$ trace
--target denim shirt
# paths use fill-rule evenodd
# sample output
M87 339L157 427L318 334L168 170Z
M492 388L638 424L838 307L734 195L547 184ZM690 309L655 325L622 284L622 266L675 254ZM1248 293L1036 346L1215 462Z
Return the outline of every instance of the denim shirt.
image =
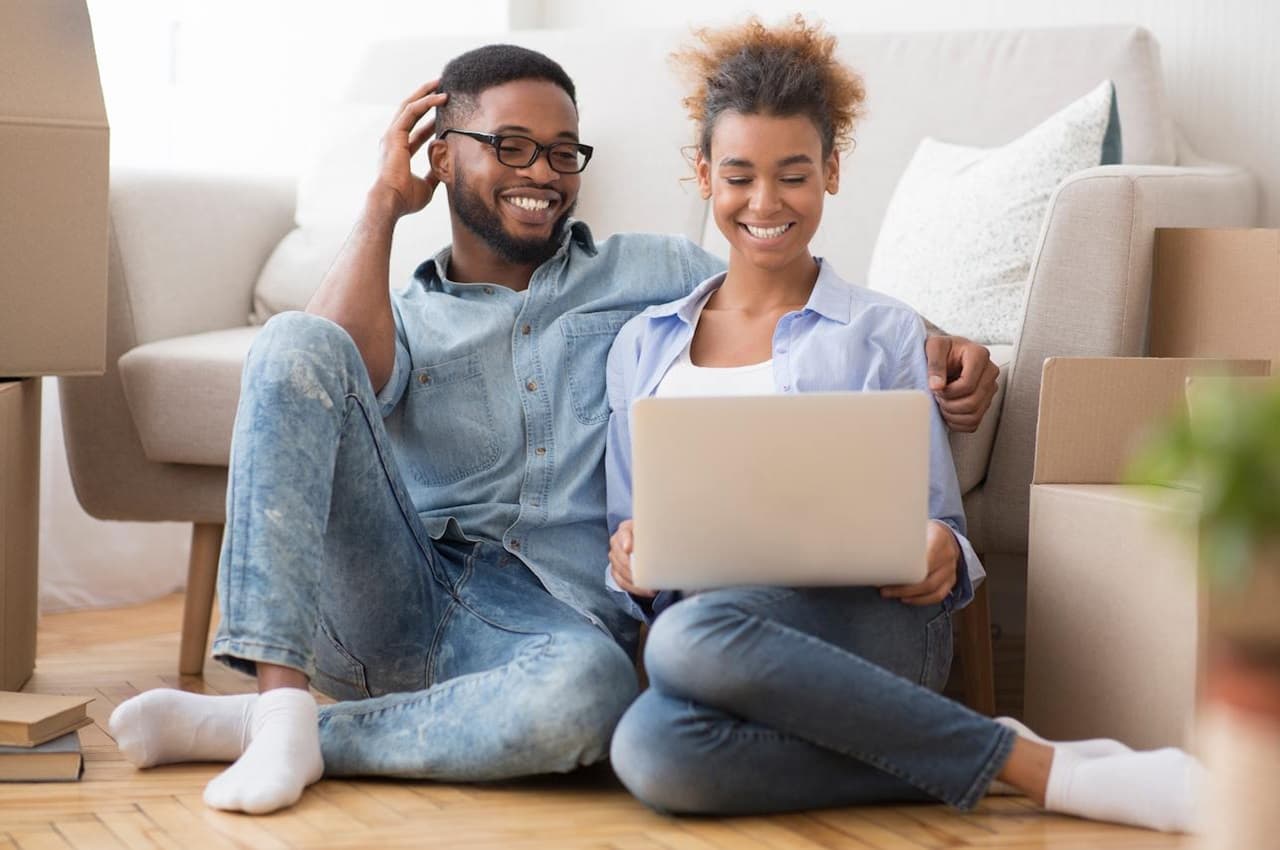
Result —
M827 261L821 261L817 281L804 309L784 315L778 322L772 343L774 389L779 393L913 389L928 391L924 323L910 307L889 296L844 282ZM697 307L702 298L725 281L723 271L702 282L692 293L672 302L647 309L626 324L619 333L608 357L608 393L610 416L606 455L609 532L614 533L622 521L632 517L630 408L635 399L653 396L664 375L692 340ZM931 405L928 515L948 525L959 543L964 563L946 603L956 609L971 601L975 584L986 574L965 533L965 518L946 428L936 404ZM647 609L618 587L606 565L605 582L620 606L635 618L647 621L679 598L679 591L662 591Z
M609 412L605 390L605 361L616 332L643 308L687 294L696 283L723 267L723 263L684 238L639 234L614 235L596 245L585 223L573 222L558 252L536 270L526 291L518 292L496 284L462 284L448 280L449 248L419 266L409 286L392 293L396 338L394 372L377 396L401 474L418 514L432 539L483 540L502 545L511 561L525 563L549 592L625 642L635 634L635 624L612 601L599 579L599 562L608 548L602 459Z

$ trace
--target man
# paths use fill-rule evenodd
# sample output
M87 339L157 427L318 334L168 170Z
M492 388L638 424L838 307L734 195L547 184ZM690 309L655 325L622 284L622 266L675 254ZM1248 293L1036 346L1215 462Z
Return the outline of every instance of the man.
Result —
M686 240L631 233L595 244L586 225L570 219L591 149L579 141L574 85L558 64L537 52L496 44L461 55L408 99L383 139L381 170L354 231L305 312L279 315L264 327L246 364L230 464L227 529L219 580L222 622L212 650L218 659L258 677L260 695L212 697L153 690L121 705L110 724L123 753L141 767L173 761L234 760L205 790L212 807L258 813L291 805L322 772L469 781L569 770L605 757L612 728L638 690L633 667L634 622L612 602L603 581L608 543L602 458L608 410L604 392L605 357L616 329L644 306L683 295L723 265ZM994 392L995 371L981 345L937 337L929 348L942 407L959 427L975 427ZM390 244L397 219L423 209L441 183L448 191L454 242L418 268L410 286L392 297L388 288ZM427 144L431 170L424 178L410 173L410 157ZM308 684L343 701L316 709Z

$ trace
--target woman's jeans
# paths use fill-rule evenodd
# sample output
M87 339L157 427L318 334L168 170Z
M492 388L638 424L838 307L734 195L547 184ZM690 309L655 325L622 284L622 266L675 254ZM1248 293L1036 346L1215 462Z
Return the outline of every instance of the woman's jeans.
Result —
M363 362L349 336L335 324L313 317L290 315L265 327L249 356L233 439L226 532L218 580L222 621L212 649L218 659L252 674L258 662L286 666L307 674L318 689L344 702L320 707L320 741L327 775L380 775L451 780L486 780L571 769L606 757L610 732L639 689L631 659L608 633L550 594L524 565L494 544L430 540L405 492Z
M714 590L690 597L665 610L653 624L644 653L650 688L628 709L614 735L611 754L614 770L636 796L654 808L674 813L751 814L878 802L940 800L963 809L973 808L1010 756L1014 732L936 693L945 683L951 660L951 617L940 605L918 607L883 599L873 588L760 588Z

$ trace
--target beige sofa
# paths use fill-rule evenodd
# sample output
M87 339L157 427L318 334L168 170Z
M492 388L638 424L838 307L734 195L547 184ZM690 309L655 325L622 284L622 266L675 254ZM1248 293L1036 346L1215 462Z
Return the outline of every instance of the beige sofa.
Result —
M1137 355L1144 349L1154 227L1163 226L1248 226L1255 222L1257 199L1253 178L1238 169L1200 162L1178 139L1167 109L1157 44L1140 28L1109 28L916 34L841 34L841 53L866 75L870 111L844 169L840 195L830 200L815 249L852 280L863 276L892 189L922 137L990 146L1010 140L1107 78L1116 84L1126 164L1088 169L1064 181L1051 201L1029 281L1025 318L1015 343L992 348L1002 367L1001 394L979 433L954 440L972 539L988 563L993 588L1021 587L1027 548L1028 495L1042 360L1048 355ZM212 579L223 519L225 475L242 360L256 332L249 315L304 303L340 244L373 173L379 134L401 97L476 39L445 38L386 43L369 52L330 131L333 148L295 183L135 172L113 173L108 372L104 377L62 379L66 440L76 493L88 512L101 518L190 521L195 527L182 668L197 673L204 653ZM678 232L714 251L723 245L704 203L683 179L689 172L680 150L692 137L664 58L684 32L514 32L509 39L543 50L563 63L578 84L583 136L598 152L585 177L579 213L601 235L624 230ZM447 212L441 196L424 213L400 223L393 255L393 285L406 281L413 266L449 240Z

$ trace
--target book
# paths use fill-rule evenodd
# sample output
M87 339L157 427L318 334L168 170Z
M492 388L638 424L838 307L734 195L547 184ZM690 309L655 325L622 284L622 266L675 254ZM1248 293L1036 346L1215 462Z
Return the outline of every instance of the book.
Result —
M93 698L86 697L25 693L0 691L0 746L32 747L65 735L91 723L92 719L87 716L85 707Z
M31 747L0 746L0 781L40 782L45 781L77 781L83 772L83 760L78 732L71 732L37 746Z

